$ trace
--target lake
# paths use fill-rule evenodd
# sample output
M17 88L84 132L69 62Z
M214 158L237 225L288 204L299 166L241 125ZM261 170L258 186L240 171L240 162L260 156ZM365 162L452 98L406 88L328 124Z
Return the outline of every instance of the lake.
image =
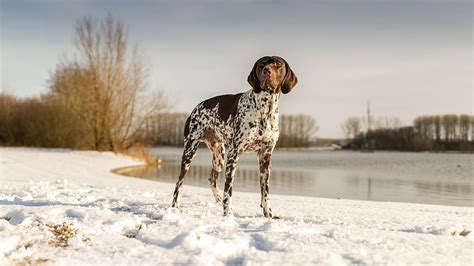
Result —
M277 194L346 199L405 202L462 206L473 206L474 174L474 154L444 153L382 152L364 153L353 151L319 151L309 150L303 151L275 150L272 159L272 173L270 183L270 194ZM118 170L119 174L164 182L175 183L179 174L182 148L155 148L154 151L164 162L158 167L144 166L132 167ZM234 182L234 191L240 191L260 193L259 176L256 154L251 153L243 155L239 161ZM211 170L211 153L205 148L199 148L183 184L202 187L209 187L208 180ZM219 189L223 189L224 177L223 171L219 178Z

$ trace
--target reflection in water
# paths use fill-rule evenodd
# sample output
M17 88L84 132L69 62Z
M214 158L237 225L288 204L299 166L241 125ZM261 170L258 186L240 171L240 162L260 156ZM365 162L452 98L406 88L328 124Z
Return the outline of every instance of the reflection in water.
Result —
M270 185L270 194L280 194L334 198L341 198L367 200L409 202L463 206L472 206L473 183L469 180L453 182L449 179L445 181L424 179L397 178L396 176L382 175L376 171L353 169L310 169L304 170L273 167ZM167 160L160 167L140 166L116 170L118 174L172 183L176 182L180 169L178 161L172 160ZM234 189L238 191L255 192L259 193L259 173L256 166L252 167L244 164L237 169L234 185ZM193 164L185 178L185 185L208 187L208 179L212 167L197 164ZM224 178L222 172L219 178L219 187L223 188Z

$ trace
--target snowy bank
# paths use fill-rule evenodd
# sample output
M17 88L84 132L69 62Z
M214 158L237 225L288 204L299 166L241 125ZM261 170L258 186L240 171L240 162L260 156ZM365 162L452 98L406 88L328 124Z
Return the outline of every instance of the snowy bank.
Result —
M235 192L233 198L235 217L222 217L222 207L214 203L210 189L185 186L180 210L169 208L174 185L120 176L110 172L112 168L141 164L131 159L111 153L79 151L17 148L0 148L0 265L31 263L62 264L171 264L175 263L194 264L315 264L432 264L445 265L450 264L473 265L473 234L464 235L463 230L472 231L473 208L400 203L371 202L271 195L273 211L281 220L270 220L262 217L257 194Z

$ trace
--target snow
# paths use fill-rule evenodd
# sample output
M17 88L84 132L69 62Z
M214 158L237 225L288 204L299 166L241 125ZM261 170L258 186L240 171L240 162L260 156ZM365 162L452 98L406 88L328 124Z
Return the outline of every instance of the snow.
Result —
M218 265L231 264L270 265L295 264L347 265L352 264L404 264L473 265L473 236L464 232L472 230L473 208L386 202L375 202L271 195L272 209L282 219L270 220L262 217L257 194L237 192L233 195L234 217L222 217L222 206L215 203L210 189L184 186L180 209L170 208L174 185L116 175L109 171L115 168L141 164L141 162L117 154L100 152L20 148L0 148L0 265L47 263L52 264L213 264Z

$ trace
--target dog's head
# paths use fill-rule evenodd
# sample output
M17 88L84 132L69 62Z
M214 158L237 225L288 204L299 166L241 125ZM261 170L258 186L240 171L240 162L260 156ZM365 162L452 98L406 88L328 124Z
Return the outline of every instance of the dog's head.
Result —
M298 79L287 63L283 58L276 56L265 56L256 61L253 68L248 77L248 82L253 88L255 93L260 93L262 90L270 93L279 93L280 91L285 94L290 92L297 83Z

